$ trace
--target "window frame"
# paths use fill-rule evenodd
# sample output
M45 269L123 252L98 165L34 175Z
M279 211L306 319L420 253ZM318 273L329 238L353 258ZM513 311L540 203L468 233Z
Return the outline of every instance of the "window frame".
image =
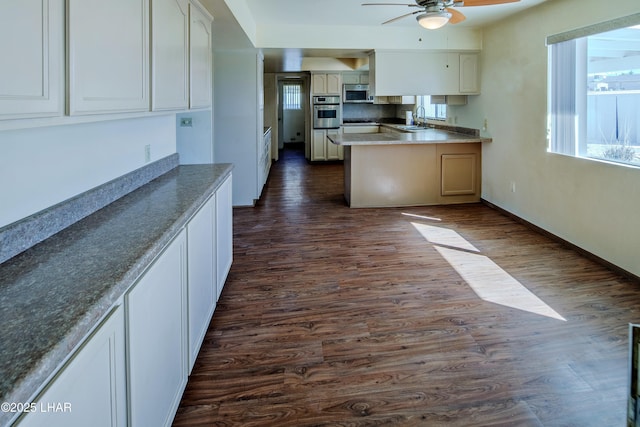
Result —
M630 15L547 37L548 57L547 135L548 141L547 152L598 161L603 161L623 166L640 167L640 160L630 162L597 156L588 153L589 142L588 138L588 109L589 93L587 85L588 75L587 63L588 59L587 37L640 25L640 13Z

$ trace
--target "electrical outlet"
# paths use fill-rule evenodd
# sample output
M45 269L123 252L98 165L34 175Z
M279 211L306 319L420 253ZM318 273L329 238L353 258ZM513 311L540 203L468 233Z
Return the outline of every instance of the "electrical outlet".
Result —
M144 151L145 163L147 163L151 161L151 148L150 144L148 144L144 146Z
M482 129L483 131L487 131L488 127L488 121L485 117L483 124L483 128Z
M510 181L510 189L512 193L515 193L516 191L516 185L515 181Z
M180 126L183 127L192 127L192 118L188 117L186 117L180 119Z

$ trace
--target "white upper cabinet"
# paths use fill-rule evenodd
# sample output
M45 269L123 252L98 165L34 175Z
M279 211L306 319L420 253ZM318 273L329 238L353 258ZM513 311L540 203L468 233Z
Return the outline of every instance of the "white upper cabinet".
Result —
M64 111L64 0L21 0L0 2L0 56L2 63L0 67L0 119L7 119L37 117L49 117L62 115Z
M319 95L341 95L342 91L342 82L340 73L312 73L312 93Z
M189 104L189 0L152 0L151 14L152 72L152 110L180 110L188 108Z
M473 53L465 54L454 52L428 52L378 51L370 56L370 76L375 96L390 96L424 94L429 95L443 95L474 94L479 93L477 70L477 54Z
M211 25L213 17L206 12L200 5L192 1L190 5L190 109L211 107L212 91L211 77L212 73L212 48Z
M149 0L67 0L69 81L69 115L100 113L144 111L149 111Z
M480 94L479 75L479 71L478 54L460 54L459 60L460 64L460 92L464 94Z

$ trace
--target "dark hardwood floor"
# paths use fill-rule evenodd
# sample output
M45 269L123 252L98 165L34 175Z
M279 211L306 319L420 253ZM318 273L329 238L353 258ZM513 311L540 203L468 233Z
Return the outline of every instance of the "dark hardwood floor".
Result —
M174 422L175 426L575 426L625 426L626 416L628 322L640 322L640 285L610 271L482 204L382 209L348 209L342 198L342 164L308 164L301 151L288 149L274 166L258 206L234 209L234 262Z

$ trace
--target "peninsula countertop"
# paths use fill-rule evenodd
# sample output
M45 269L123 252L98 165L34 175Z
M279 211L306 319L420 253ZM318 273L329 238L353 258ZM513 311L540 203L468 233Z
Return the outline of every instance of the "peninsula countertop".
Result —
M100 320L136 281L153 260L186 224L188 220L231 173L232 165L227 164L179 166L0 265L0 382L0 402L26 402L62 364L74 348L87 336ZM0 414L0 425L4 423L11 414Z
M487 138L435 128L422 128L410 127L411 131L404 131L405 126L392 126L388 126L398 129L390 132L372 133L352 133L332 135L327 136L331 142L337 145L347 146L366 145L388 145L411 144L431 144L454 143L474 143L491 142L492 138Z

